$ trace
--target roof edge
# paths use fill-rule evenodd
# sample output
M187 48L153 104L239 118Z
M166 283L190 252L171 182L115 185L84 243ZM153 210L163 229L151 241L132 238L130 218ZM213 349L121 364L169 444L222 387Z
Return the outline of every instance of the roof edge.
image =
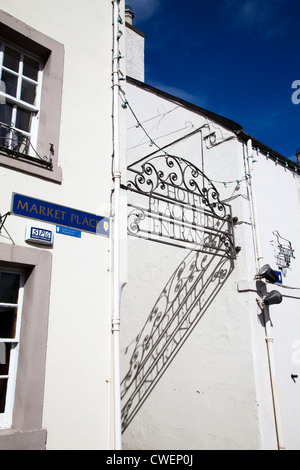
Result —
M189 102L183 99L177 97L145 83L131 77L127 76L126 78L127 82L140 88L142 88L156 95L169 100L170 101L180 104L191 110L195 112L203 115L219 123L228 129L234 132L239 131L243 129L241 125L229 119L208 110L200 107Z
M244 131L243 127L239 124L232 120L200 107L180 98L163 91L129 76L126 77L127 82L156 95L183 106L193 111L213 120L227 129L233 132L240 138L245 141L252 140L253 146L258 148L262 151L269 157L294 171L298 172L300 169L300 165L264 144L254 137Z
M289 168L294 171L298 172L300 169L300 165L296 162L288 158L261 142L259 140L247 133L242 129L236 132L237 136L241 138L245 141L252 140L252 144L253 148L256 148L265 153L267 157L271 158L276 162L281 164Z
M136 33L140 36L144 38L145 38L145 34L126 21L125 23L126 27L130 29Z

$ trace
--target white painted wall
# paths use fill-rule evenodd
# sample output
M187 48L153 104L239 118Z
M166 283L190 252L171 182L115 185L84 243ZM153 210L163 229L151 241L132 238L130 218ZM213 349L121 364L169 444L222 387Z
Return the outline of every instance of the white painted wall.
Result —
M135 118L128 110L128 163L133 163L157 150L143 130L142 125L153 141L170 154L183 157L196 165L213 181L223 200L231 203L233 213L239 220L235 230L236 244L242 248L236 259L234 270L184 345L143 404L124 434L124 447L130 449L277 449L277 442L264 327L256 300L258 296L254 279L256 268L249 186L246 180L246 145L227 130L182 106L174 99L167 100L157 94L133 85L127 85L127 97L141 125L137 125ZM289 449L299 449L299 378L292 381L291 374L300 376L299 271L299 194L300 180L297 173L267 157L265 152L254 149L253 157L256 161L251 178L257 193L258 229L262 245L263 263L277 270L275 252L275 230L291 242L294 252L290 268L284 271L283 282L284 287L268 285L268 292L275 289L283 294L283 303L270 307L277 384L285 447ZM123 313L126 326L123 331L123 370L125 376L139 334L168 279L184 259L187 253L173 247L129 237L129 276L123 299ZM177 141L205 124L209 124L209 128L202 128L205 145L201 146L201 134ZM216 132L216 147L204 137Z
M127 98L139 121L154 141L172 155L181 156L204 170L205 174L214 181L222 200L230 201L234 216L240 218L235 230L236 244L242 248L235 262L235 268L202 317L195 328L145 401L124 433L124 449L253 449L276 448L276 440L263 329L256 324L257 316L256 296L249 291L239 293L238 286L240 281L253 278L256 273L248 190L245 175L244 147L231 132L177 103L132 85L127 85ZM129 365L137 338L146 322L158 298L172 275L188 255L188 251L149 241L128 237L129 270L128 283L123 292L123 328L122 332L123 362L123 378L129 369ZM154 146L128 110L127 128L128 150L128 164L132 163L156 151ZM204 138L215 131L217 147L205 140L202 148L200 133L179 142L177 140L205 124L209 125L202 130ZM254 344L262 341L263 346L258 357ZM203 295L203 302L209 294L208 287ZM135 195L129 195L129 201L135 201ZM156 357L157 349L151 353ZM257 384L261 374L263 379Z
M278 386L279 399L283 428L284 443L288 450L300 450L300 429L299 378L292 381L291 374L300 376L300 363L299 359L300 341L300 284L299 280L300 262L300 243L299 239L300 227L299 212L300 208L298 194L300 183L300 178L298 174L267 158L258 151L253 155L256 160L255 167L257 193L259 212L259 221L262 245L263 263L272 265L273 269L277 269L275 251L277 244L277 238L273 233L276 229L280 235L291 242L295 258L291 259L290 267L283 271L283 284L285 288L275 287L284 296L281 305L270 306L270 315L272 323L272 334L274 338L274 348ZM269 286L268 291L272 290L274 286Z
M1 9L65 45L65 58L59 156L59 165L62 169L63 181L60 185L4 168L0 168L0 210L2 214L10 209L12 191L80 210L108 217L110 213L112 136L112 98L111 83L112 61L112 1L97 0L64 2L60 0L43 1L37 0L2 0ZM110 439L110 391L111 370L109 308L109 273L110 243L108 238L82 232L82 239L56 234L52 252L53 257L47 361L43 425L48 430L47 449L104 449L115 444ZM24 235L28 220L12 216L7 220L6 227L16 245L25 246ZM124 138L121 142L122 152L122 167L124 163ZM121 119L122 137L124 134L124 110ZM9 239L1 235L1 243L12 243ZM37 223L53 230L55 226Z

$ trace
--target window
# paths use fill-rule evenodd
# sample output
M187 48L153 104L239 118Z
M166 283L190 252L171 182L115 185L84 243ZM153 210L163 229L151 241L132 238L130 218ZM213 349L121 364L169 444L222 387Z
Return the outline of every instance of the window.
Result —
M0 147L26 155L30 155L36 157L35 149L37 145L37 134L40 105L42 74L42 64L37 58L0 40L0 79L2 83L0 95L1 95L0 116Z
M47 431L43 425L43 412L48 331L49 307L51 287L52 255L49 251L26 247L16 246L8 244L1 244L0 255L0 323L3 327L0 331L0 360L1 364L0 379L1 384L0 399L1 404L0 423L0 451L8 448L12 450L45 450ZM13 316L8 316L13 310Z
M58 163L64 64L64 45L10 15L0 9L0 146L0 165L58 183L62 183L62 173Z
M1 270L0 271L0 429L11 427L12 423L12 415L14 400L18 356L22 305L24 279L24 275L20 272L9 270Z

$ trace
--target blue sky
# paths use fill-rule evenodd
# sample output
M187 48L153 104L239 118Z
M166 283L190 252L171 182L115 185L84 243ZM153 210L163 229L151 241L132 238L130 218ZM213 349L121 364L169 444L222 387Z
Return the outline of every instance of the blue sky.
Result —
M294 160L296 151L300 146L300 103L296 104L300 99L300 0L127 0L135 14L133 25L146 34L146 83L202 107L233 120L242 125L246 132L283 155ZM299 80L299 94L297 84Z

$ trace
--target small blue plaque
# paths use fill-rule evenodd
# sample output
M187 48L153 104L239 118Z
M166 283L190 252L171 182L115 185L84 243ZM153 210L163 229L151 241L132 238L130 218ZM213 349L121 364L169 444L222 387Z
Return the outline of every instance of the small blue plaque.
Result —
M56 233L57 233L61 234L78 238L81 238L81 231L79 230L68 227L60 226L56 226Z
M282 272L280 271L274 271L277 275L279 279L278 278L277 284L281 284L283 283L282 276Z

